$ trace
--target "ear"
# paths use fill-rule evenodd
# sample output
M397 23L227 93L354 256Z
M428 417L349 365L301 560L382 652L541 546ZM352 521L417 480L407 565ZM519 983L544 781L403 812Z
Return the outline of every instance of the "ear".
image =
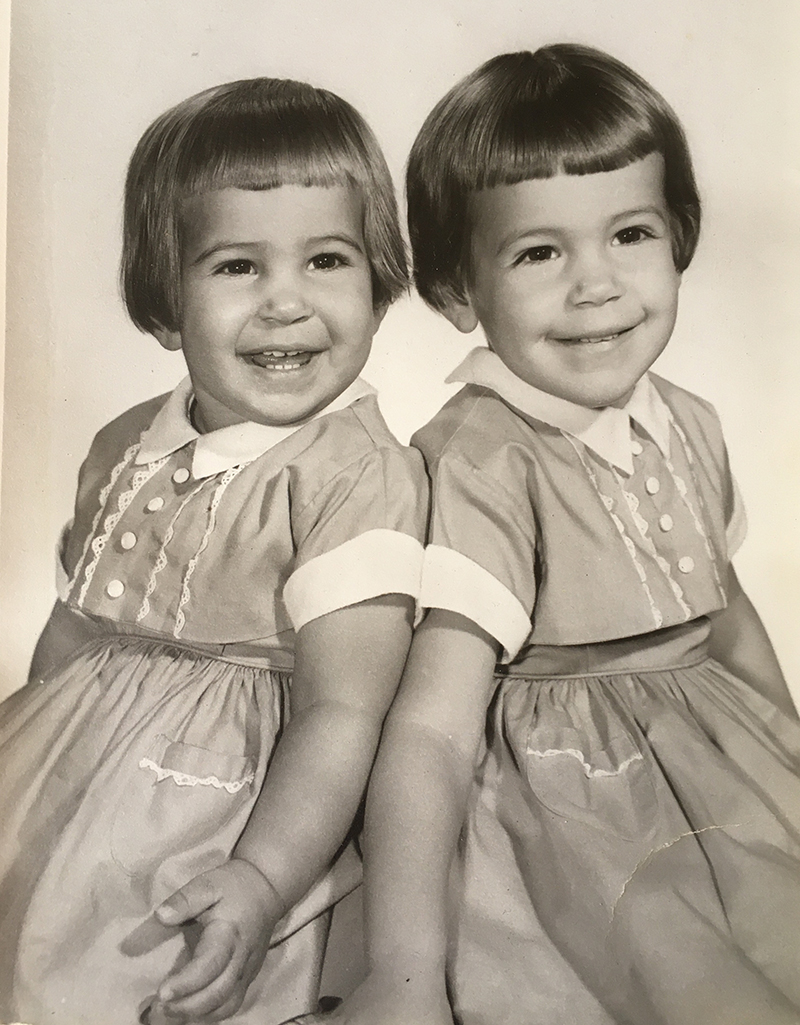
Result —
M461 332L467 334L473 331L478 325L479 321L471 299L467 293L464 297L458 296L448 289L442 297L442 302L438 310Z
M179 331L172 331L159 326L154 329L153 333L161 346L165 349L171 351L179 351L182 347L182 339Z
M374 307L373 312L373 333L376 333L380 326L389 308L390 303L386 302Z

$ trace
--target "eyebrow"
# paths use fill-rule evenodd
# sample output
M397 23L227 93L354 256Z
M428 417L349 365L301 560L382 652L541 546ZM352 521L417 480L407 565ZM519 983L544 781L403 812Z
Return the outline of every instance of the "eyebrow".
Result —
M196 266L218 253L231 249L251 250L262 244L257 240L248 241L236 240L221 240L206 248L190 261L190 265ZM352 237L343 233L333 233L327 235L315 236L305 240L306 246L313 248L332 243L339 243L353 249L362 254L364 253L364 247Z
M625 210L611 218L611 223L620 220L645 215L654 215L667 224L668 213L666 207L662 208L653 204Z
M512 232L501 240L497 248L497 256L527 238L540 235L560 235L563 229L552 226L543 225ZM608 224L612 225L620 221L647 215L656 216L666 227L668 223L668 216L666 211L655 205L647 205L623 210L609 218Z
M313 237L307 240L307 244L313 247L333 242L338 242L346 245L360 252L364 252L364 247L355 239L349 235L342 233L335 233L327 235Z

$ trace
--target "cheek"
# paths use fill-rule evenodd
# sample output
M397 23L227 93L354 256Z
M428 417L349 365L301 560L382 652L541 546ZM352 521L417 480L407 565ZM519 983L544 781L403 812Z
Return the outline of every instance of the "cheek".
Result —
M475 283L475 288L470 292L475 313L484 329L490 330L493 325L501 325L510 321L521 308L524 298L512 284L507 281L490 278L482 280L478 278Z
M184 329L200 335L206 334L217 318L218 307L204 290L193 289L187 289L183 295L182 320Z
M382 321L382 314L374 309L372 301L372 287L365 289L358 289L346 296L342 296L340 301L335 304L334 316L336 321L341 324L343 329L355 336L354 341L367 337L371 339Z
M650 268L648 272L642 277L641 288L644 294L649 297L652 303L665 311L677 307L678 293L681 277L675 268L671 256Z
M499 297L495 307L496 323L507 331L514 333L537 334L548 329L552 325L557 313L557 308L551 295L541 288L523 287L507 288Z

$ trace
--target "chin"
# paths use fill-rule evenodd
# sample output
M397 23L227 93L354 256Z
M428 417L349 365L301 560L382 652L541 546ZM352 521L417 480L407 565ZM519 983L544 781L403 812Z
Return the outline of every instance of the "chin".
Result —
M581 398L574 398L571 400L589 408L601 409L610 406L624 406L630 397L637 381L621 383L617 382L612 385L599 385L581 389Z
M630 389L620 393L618 389L614 390L606 389L583 389L569 392L552 392L559 397L579 406L590 409L601 409L608 406L623 405L630 394Z

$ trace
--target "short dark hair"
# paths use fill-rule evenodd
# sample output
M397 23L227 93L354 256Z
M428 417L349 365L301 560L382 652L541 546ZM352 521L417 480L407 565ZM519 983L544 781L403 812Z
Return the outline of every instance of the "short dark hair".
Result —
M133 154L128 169L125 190L121 286L130 317L141 330L152 332L159 327L178 331L181 317L181 205L188 196L227 187L261 191L289 184L309 186L353 185L362 191L364 204L364 239L372 274L374 306L388 305L408 287L408 273L393 181L376 139L361 115L348 103L331 92L291 80L256 78L219 85L186 99L157 118L144 133Z
M626 65L601 51L574 44L557 44L530 51L497 55L454 86L432 110L414 142L407 168L408 218L415 282L424 301L440 311L450 297L465 298L470 238L469 197L478 190L564 173L577 175L616 170L657 151L663 155L665 166L665 199L670 215L674 263L680 272L689 265L697 243L700 225L700 202L685 134L675 114L660 94Z

